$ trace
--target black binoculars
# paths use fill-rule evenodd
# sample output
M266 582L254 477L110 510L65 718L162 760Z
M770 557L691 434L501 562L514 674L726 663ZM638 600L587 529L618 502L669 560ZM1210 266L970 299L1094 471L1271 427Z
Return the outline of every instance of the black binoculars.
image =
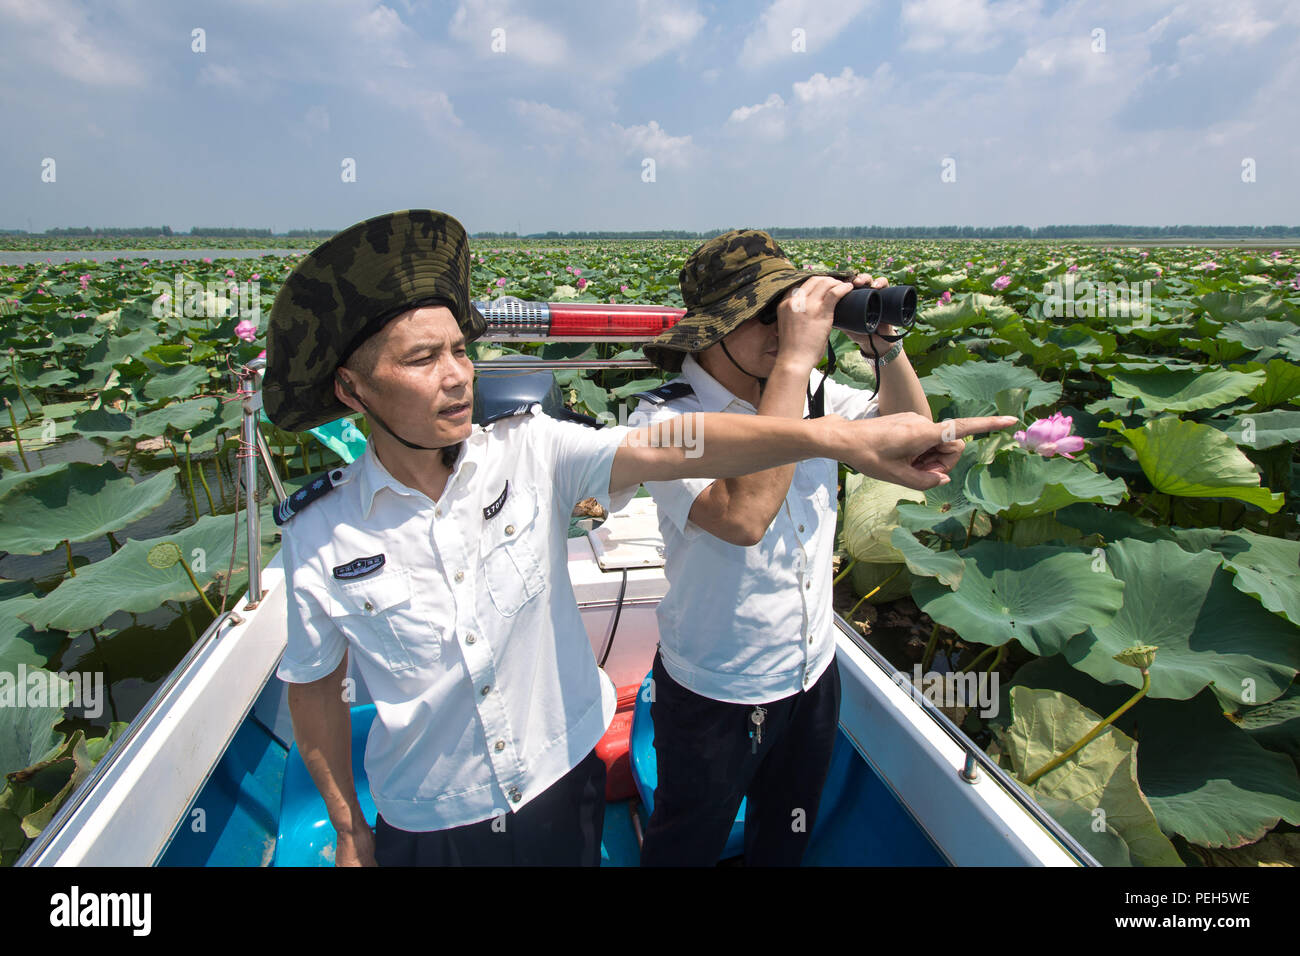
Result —
M913 286L887 286L882 289L866 287L856 288L842 297L836 304L832 324L834 328L859 334L873 334L882 322L892 326L900 332L914 325L917 296ZM764 324L773 324L777 318L777 302L773 302L759 320Z

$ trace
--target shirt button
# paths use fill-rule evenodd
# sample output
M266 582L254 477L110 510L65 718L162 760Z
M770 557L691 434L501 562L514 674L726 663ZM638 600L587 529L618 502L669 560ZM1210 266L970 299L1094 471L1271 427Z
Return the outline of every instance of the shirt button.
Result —
M466 636L465 640L467 644L471 644L475 643L476 639L475 634L471 633ZM486 693L486 688L484 692Z
M504 751L505 746L505 740L499 739L495 742L494 749L498 752Z
M805 530L805 526L801 524L801 525L798 526L798 531L802 534Z
M342 470L336 470L331 473L331 480L337 481L341 479L342 475Z
M463 581L464 577L464 571L457 571L454 576L455 581L459 582Z
M367 600L364 604L364 609L369 612L374 610L373 604Z
M507 525L504 530L507 535L513 535L515 531L515 527L512 525Z
M521 801L521 795L519 792L517 787L511 787L509 792L512 802L517 803Z
M481 690L481 695L485 696L489 693L491 689L491 685L484 685Z
M805 584L805 589L810 589L811 585L811 581L806 581Z
M443 514L441 508L436 508L435 511L435 516L439 517Z

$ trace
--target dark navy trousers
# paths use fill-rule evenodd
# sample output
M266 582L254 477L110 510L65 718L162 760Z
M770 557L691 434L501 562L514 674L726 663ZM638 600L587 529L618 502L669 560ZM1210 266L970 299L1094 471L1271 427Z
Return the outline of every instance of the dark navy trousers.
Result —
M375 858L379 866L492 866L497 865L600 866L605 800L606 766L594 749L574 768L517 811L473 824L436 831L409 832L394 827L378 815L375 831Z
M654 698L651 704L658 778L653 811L645 832L641 866L713 866L719 861L742 799L747 799L744 840L745 865L799 865L814 824L837 733L840 692L839 670L835 660L811 688L766 705L762 742L757 747L749 732L754 705L722 702L689 691L669 676L657 651L653 664Z

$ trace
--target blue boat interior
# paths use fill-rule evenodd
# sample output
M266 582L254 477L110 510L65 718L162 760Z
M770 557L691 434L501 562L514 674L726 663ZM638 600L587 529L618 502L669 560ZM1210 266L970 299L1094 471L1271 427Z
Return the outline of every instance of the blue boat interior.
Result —
M246 719L178 827L158 864L164 866L328 866L333 864L334 836L323 801L293 743L287 746L252 713ZM841 728L804 864L811 866L942 866L948 863ZM638 823L642 829L652 812L656 774L648 694L638 694L628 749L638 796L607 803L602 838L602 866L636 866L639 859ZM352 707L352 749L354 777L365 816L373 823L376 811L368 787L363 758L367 736L375 714L373 703ZM739 858L743 847L743 803L723 858Z

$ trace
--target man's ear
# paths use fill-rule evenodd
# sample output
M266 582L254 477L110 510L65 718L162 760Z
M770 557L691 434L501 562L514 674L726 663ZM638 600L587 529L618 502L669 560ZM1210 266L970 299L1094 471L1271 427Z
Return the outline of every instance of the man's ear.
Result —
M336 369L334 380L336 397L344 404L355 411L362 412L363 410L353 388Z

